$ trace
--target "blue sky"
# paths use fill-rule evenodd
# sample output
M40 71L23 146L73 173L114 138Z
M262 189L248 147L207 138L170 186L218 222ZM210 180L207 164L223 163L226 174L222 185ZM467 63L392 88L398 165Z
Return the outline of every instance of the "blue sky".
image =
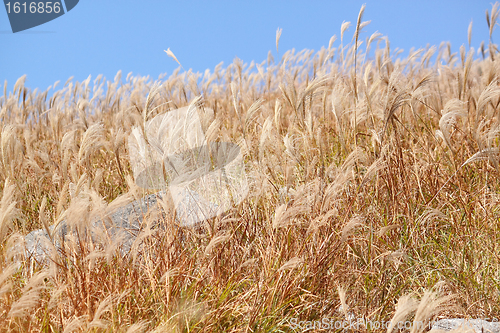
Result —
M328 45L331 35L340 36L340 27L343 21L351 21L354 25L361 5L367 3L363 19L372 21L364 30L362 40L376 31L389 37L392 49L398 47L408 51L411 47L420 48L427 44L438 45L443 41L450 41L454 52L462 45L467 45L467 31L469 23L473 20L472 46L478 48L482 40L487 41L489 37L485 14L486 9L491 10L491 1L475 0L424 0L414 1L400 0L328 1L302 0L232 1L80 0L79 4L68 13L50 22L16 34L11 33L6 10L0 7L0 91L3 91L4 81L8 80L8 91L12 90L15 82L20 76L27 74L26 87L44 89L58 80L63 84L70 76L79 81L102 74L111 81L120 69L125 77L130 72L155 79L162 73L169 75L178 67L177 63L164 52L168 47L172 50L185 69L201 72L213 68L219 63L230 64L236 56L248 63L253 60L259 63L266 60L269 50L276 57L275 41L277 28L283 28L279 49L281 55L287 50L294 48L298 51L305 48L317 50ZM355 28L351 26L344 38L350 40ZM334 45L338 46L340 37Z

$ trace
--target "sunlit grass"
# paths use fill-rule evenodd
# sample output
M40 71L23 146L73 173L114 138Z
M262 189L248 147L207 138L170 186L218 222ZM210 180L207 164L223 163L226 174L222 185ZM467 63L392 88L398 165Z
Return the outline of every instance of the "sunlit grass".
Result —
M291 331L293 321L345 320L346 315L373 321L403 320L427 321L441 316L492 318L500 312L500 225L498 163L500 85L498 75L499 59L496 44L451 54L447 44L411 52L407 58L399 58L384 41L375 47L381 36L369 36L362 42L360 13L354 38L350 43L343 24L341 44L316 51L286 52L278 62L270 58L261 64L243 64L240 60L203 75L177 71L160 84L147 78L117 75L112 82L99 77L93 83L68 81L48 99L48 92L31 91L20 77L11 92L0 98L0 180L3 188L0 206L0 328L14 331L115 331L250 332ZM63 253L53 253L53 262L45 266L32 263L15 250L20 235L56 223L64 218L77 227L100 213L114 200L136 200L147 193L135 185L126 141L133 127L144 128L145 119L187 105L202 94L202 104L215 112L198 114L209 141L231 142L240 145L252 184L248 198L220 217L207 220L200 228L179 228L171 211L162 218L165 229L155 230L126 257L110 244L101 247L81 239ZM489 23L494 27L498 6L494 4ZM367 43L375 56L366 58ZM159 89L153 98L149 92Z

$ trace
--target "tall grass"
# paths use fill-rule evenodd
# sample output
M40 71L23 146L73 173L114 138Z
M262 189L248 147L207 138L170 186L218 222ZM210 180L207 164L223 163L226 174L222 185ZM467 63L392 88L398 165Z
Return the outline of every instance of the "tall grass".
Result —
M498 49L490 39L488 47L461 49L457 56L447 44L413 51L404 59L391 49L388 39L374 33L362 45L362 7L352 43L344 44L348 22L342 24L340 46L334 47L335 38L321 51L286 51L278 62L270 55L266 62L246 64L238 60L202 74L176 71L162 82L118 73L113 82L100 77L79 82L69 80L49 98L48 92L28 89L22 76L0 99L0 180L2 192L0 207L0 329L8 331L159 331L248 332L291 331L293 321L343 320L349 317L374 321L427 321L443 316L492 318L500 312L500 254L499 109L500 98ZM171 208L165 216L146 215L145 222L161 218L164 229L145 228L129 255L122 256L115 242L100 247L82 235L58 252L54 247L49 264L37 265L22 256L20 235L67 220L71 227L85 226L93 219L147 193L134 183L126 139L134 127L143 129L148 118L188 105L201 94L200 102L214 113L198 113L207 140L239 143L253 183L247 199L221 216L205 221L201 229L178 228ZM496 23L499 6L495 4L487 17L491 36ZM167 196L162 202L163 208L171 205ZM360 327L359 331L374 331L368 327ZM366 56L371 47L374 57Z

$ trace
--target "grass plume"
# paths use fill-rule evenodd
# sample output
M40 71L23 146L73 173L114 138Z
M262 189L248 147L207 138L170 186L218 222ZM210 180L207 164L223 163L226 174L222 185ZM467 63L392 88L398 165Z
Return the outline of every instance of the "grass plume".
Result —
M389 333L403 320L428 322L438 316L491 317L499 313L500 188L499 169L500 128L497 48L492 39L477 50L472 46L472 24L468 31L469 50L464 46L456 56L447 43L412 51L406 58L391 48L389 39L376 32L364 39L364 5L358 15L354 36L347 38L349 21L341 24L339 43L334 35L326 49L287 51L274 60L272 52L263 62L247 64L240 60L198 74L180 67L160 82L145 77L121 76L121 71L112 81L101 77L80 82L70 79L52 95L25 87L27 77L21 77L0 99L0 327L4 330L30 332L52 331L263 332L293 330L294 320L316 322L326 318L340 321L350 318L392 322ZM135 183L132 157L169 156L184 144L174 139L164 143L163 137L182 138L189 131L203 133L208 140L238 143L252 180L248 197L220 216L208 219L198 228L179 227L172 198L166 195L159 202L165 213L141 212L145 219L130 252L122 256L119 242L101 234L97 243L84 232L94 219L106 219L118 208L158 189ZM65 241L59 252L53 245L49 262L42 264L21 256L22 235L38 229L60 228L62 220L81 234ZM161 116L178 111L186 112L203 125L163 121ZM499 12L497 3L487 15L489 33L493 36ZM152 167L164 172L161 185L165 185L167 164ZM159 181L147 173L141 184ZM281 31L276 32L277 53ZM180 64L169 48L166 53Z

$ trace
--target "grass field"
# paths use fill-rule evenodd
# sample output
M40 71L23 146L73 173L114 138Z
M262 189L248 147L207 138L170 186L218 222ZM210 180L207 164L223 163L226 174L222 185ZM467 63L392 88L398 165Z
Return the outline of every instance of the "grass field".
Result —
M405 321L426 322L440 317L492 318L500 314L500 184L499 179L500 101L500 53L491 40L478 49L463 46L452 55L448 44L412 51L406 59L390 48L389 40L376 34L365 38L360 32L363 26L361 10L353 36L343 35L348 25L343 23L340 37L319 51L287 51L276 61L271 54L266 62L246 64L235 58L233 64L200 74L178 70L159 84L148 78L117 75L112 82L101 77L63 84L52 94L27 88L22 77L0 99L0 178L2 193L0 208L0 330L59 332L81 331L250 332L292 331L323 320L342 321L348 315L373 321ZM177 228L172 212L164 217L165 230L153 230L129 256L121 257L117 248L80 242L53 256L51 265L31 265L13 246L29 232L65 220L76 225L149 193L135 185L126 141L134 126L143 129L146 121L156 115L191 104L199 95L204 106L215 112L198 114L208 140L239 143L251 182L248 198L221 216L207 220L199 229ZM491 37L500 9L496 3L488 14ZM380 328L360 327L358 331L386 331Z

